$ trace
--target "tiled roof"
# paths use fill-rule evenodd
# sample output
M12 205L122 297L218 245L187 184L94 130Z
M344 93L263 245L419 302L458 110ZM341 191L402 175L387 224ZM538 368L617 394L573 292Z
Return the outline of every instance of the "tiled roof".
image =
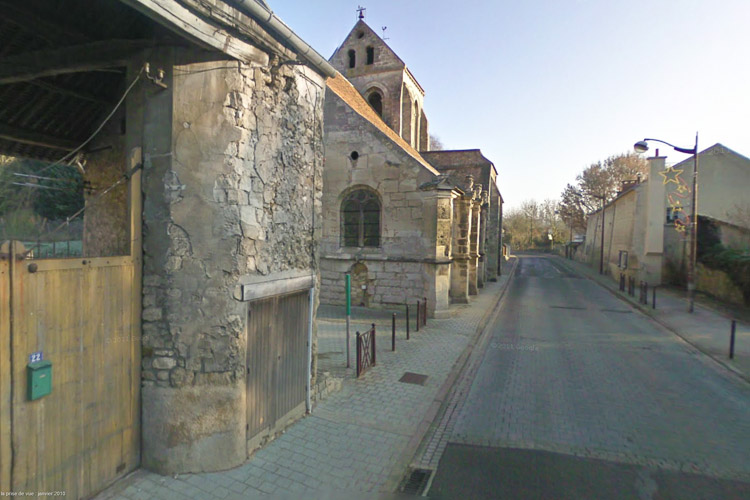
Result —
M361 95L343 75L337 73L335 77L326 79L328 88L340 98L354 111L374 126L429 171L437 176L440 173L429 163L412 147L389 127L366 101Z
M472 165L481 165L492 164L492 162L482 155L480 149L469 149L467 150L441 150L425 152L424 156L429 162L437 167L454 167Z

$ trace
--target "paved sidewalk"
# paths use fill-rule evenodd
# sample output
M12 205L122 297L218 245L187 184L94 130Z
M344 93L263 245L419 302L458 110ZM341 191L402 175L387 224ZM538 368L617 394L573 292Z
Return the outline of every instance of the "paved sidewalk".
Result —
M406 341L404 327L399 327L396 353L390 351L390 323L379 327L377 365L358 380L349 375L344 379L341 391L322 401L311 414L289 427L286 432L257 452L242 466L225 472L192 474L167 477L140 470L121 480L96 498L103 499L189 498L204 499L255 498L268 495L293 497L302 493L317 492L319 498L372 495L392 492L397 488L409 462L436 412L466 353L488 321L508 280L504 275L498 282L488 283L471 304L455 306L455 314L449 319L432 319L417 333L412 328L411 339ZM341 362L341 324L334 321L322 321L319 325L322 343L334 347L328 351L338 353L325 363ZM428 376L424 385L409 384L398 381L408 371Z
M619 284L610 277L600 276L596 270L580 262L564 259L556 256L551 258L601 284L618 295L701 351L732 370L750 382L750 322L737 320L734 359L728 359L730 338L731 316L710 306L710 301L705 301L698 295L694 303L694 310L692 314L687 312L687 300L682 292L664 287L657 287L656 296L656 308L652 309L652 289L648 293L648 306L638 303L639 290L635 290L635 297L631 297L625 292L619 292Z

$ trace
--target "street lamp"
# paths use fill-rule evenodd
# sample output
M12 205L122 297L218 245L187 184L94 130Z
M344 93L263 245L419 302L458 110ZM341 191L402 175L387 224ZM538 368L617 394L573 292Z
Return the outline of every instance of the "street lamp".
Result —
M634 144L634 148L636 152L641 153L648 151L648 141L653 141L662 143L672 147L675 151L693 155L694 163L693 179L692 202L690 226L690 252L687 269L687 286L688 312L692 314L694 307L695 273L697 258L697 234L698 214L697 210L698 194L698 133L696 133L695 144L694 148L681 148L662 140L647 138Z

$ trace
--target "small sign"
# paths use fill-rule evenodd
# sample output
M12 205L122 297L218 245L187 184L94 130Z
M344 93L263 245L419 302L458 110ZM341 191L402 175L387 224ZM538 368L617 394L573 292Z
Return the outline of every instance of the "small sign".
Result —
M29 356L29 362L32 363L38 362L43 360L43 352L41 351L36 351L38 352L31 353Z

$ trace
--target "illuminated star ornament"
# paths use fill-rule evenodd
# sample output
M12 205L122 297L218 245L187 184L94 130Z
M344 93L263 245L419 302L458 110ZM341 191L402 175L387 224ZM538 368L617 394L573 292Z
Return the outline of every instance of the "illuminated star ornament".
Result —
M679 187L680 183L681 185L679 175L684 171L681 169L675 169L670 166L663 171L658 173L664 178L663 184L666 185L670 183L676 183Z

